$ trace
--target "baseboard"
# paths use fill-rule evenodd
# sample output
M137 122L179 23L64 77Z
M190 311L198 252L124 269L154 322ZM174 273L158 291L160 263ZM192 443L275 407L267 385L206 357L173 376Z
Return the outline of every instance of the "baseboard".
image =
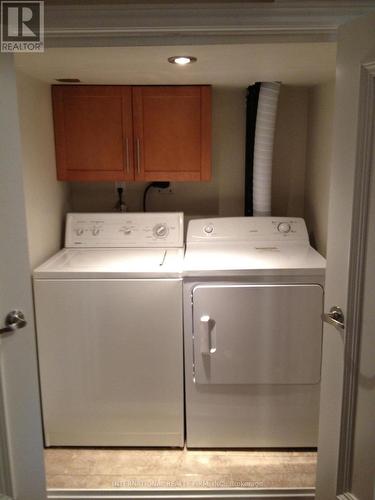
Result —
M146 500L161 500L165 499L170 500L176 499L193 500L203 499L218 500L223 499L228 500L245 499L280 500L290 500L294 499L303 500L310 500L314 498L316 491L312 488L272 488L268 489L255 489L215 490L134 490L88 490L48 489L47 494L48 500L81 500L86 499L99 500L127 500L131 499Z

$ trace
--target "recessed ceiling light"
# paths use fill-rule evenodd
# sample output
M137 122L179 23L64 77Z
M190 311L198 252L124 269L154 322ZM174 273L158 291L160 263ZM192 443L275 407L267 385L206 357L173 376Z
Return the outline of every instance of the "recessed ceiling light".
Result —
M196 57L188 56L174 56L169 58L168 57L168 62L175 64L181 65L181 66L196 62L197 60L197 58Z

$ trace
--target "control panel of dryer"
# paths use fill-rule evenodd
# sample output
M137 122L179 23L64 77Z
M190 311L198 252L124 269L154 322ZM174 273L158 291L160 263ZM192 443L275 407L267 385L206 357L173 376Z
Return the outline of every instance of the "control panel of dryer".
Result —
M80 247L87 248L100 248L153 247L171 247L176 248L183 247L183 213L178 213L69 213L66 220L65 243L66 248Z
M305 222L302 218L274 217L230 217L226 218L198 219L189 222L187 238L187 243L196 242L212 242L274 241L283 242L288 241L299 242L308 244L309 240Z

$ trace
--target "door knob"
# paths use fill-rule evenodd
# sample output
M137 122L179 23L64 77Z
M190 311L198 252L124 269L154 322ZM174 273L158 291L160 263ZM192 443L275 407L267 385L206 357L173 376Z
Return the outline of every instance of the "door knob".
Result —
M13 310L6 316L5 321L5 327L1 328L0 330L0 334L8 333L24 327L26 326L27 322L25 319L24 314L19 310Z
M339 330L344 330L345 326L345 320L343 312L340 307L336 306L333 306L328 313L326 313L322 314L322 320L327 323L333 326Z

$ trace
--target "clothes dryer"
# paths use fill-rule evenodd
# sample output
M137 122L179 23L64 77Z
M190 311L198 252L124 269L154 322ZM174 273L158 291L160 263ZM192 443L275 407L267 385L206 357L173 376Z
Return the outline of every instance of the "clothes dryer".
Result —
M296 218L264 217L243 217L194 220L189 222L184 265L184 316L186 416L187 446L191 448L276 447L317 447L321 363L323 298L324 292L325 259L311 247L304 220Z

